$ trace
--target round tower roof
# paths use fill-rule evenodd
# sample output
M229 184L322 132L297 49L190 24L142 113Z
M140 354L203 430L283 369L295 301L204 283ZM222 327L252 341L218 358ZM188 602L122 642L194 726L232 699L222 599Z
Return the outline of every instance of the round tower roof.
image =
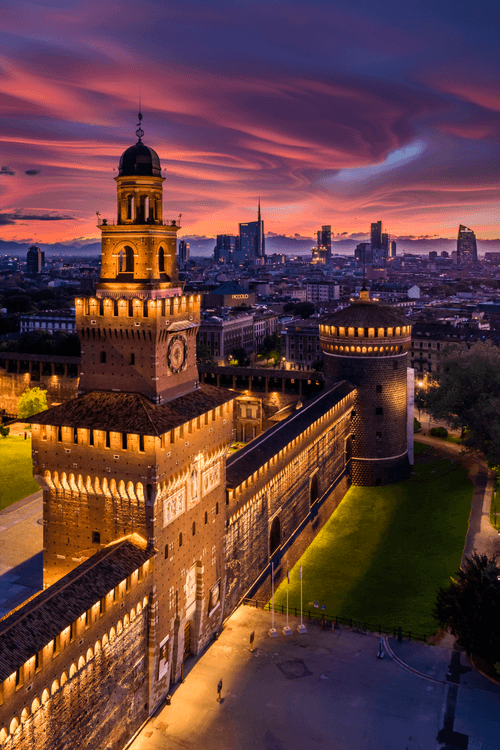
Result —
M118 176L150 176L161 177L161 168L159 156L153 149L148 147L139 139L137 143L124 151L120 158Z
M343 327L356 327L370 328L404 326L411 325L411 321L400 311L392 306L382 304L369 300L362 299L353 303L349 307L332 314L322 321L324 325Z

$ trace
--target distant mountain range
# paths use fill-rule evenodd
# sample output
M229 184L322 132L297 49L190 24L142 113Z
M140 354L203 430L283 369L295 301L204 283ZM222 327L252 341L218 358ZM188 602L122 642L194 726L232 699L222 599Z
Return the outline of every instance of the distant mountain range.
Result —
M283 253L291 256L300 255L309 255L315 242L314 238L294 237L289 237L282 235L273 235L266 237L266 254ZM456 240L443 238L427 239L397 239L397 254L407 253L426 254L430 251L446 251L450 253L456 249ZM94 242L56 243L51 244L37 243L48 256L56 256L67 257L72 256L95 257L101 252L101 245L99 241ZM189 243L191 256L211 257L215 246L215 238L192 236L185 236L181 238ZM0 255L25 256L29 246L27 243L21 243L0 240ZM332 242L332 253L342 255L353 255L356 246L361 240L345 239ZM480 255L488 251L495 251L500 252L500 239L493 240L478 240L478 251Z

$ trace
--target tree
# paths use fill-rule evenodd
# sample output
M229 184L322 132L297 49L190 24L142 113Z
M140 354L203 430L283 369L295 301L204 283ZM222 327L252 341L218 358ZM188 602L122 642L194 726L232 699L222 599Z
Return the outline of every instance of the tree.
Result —
M420 389L415 391L414 400L414 404L418 411L420 421L421 411L425 409L427 400L426 393L424 389Z
M242 367L247 367L250 363L250 359L248 358L246 350L242 347L237 347L232 350L231 355L232 364L235 364Z
M10 433L10 427L6 425L2 424L0 426L0 436L5 437L7 437Z
M462 442L466 447L482 451L491 464L500 464L500 349L488 342L478 342L468 350L461 350L455 346L449 347L440 361L441 368L437 387L430 389L427 394L427 410L435 420L446 420L453 428L462 428Z
M197 363L202 364L213 364L214 362L212 353L211 349L208 345L201 343L197 340L196 353Z
M465 559L463 567L458 573L458 579L453 581L447 589L439 588L433 614L442 628L447 628L457 639L458 644L469 654L474 653L493 664L500 661L500 633L497 626L500 616L500 569L495 556L491 557L474 553L471 557Z
M259 348L259 354L263 355L267 359L272 359L276 364L281 361L283 350L283 342L281 337L276 333L266 336Z
M22 419L26 419L48 408L47 401L47 391L36 387L26 390L19 400L18 403L18 416Z

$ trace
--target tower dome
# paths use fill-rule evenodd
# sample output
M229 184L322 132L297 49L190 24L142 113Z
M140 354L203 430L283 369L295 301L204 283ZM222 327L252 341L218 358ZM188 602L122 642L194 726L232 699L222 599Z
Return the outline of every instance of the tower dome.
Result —
M118 176L148 176L161 177L161 168L159 156L152 148L148 147L139 139L136 144L130 147L124 151L120 158Z
M330 382L347 380L358 388L352 419L352 479L354 484L361 485L387 484L405 478L409 472L407 444L407 353L411 345L411 322L394 307L369 300L366 292L359 301L323 320L319 328L320 342L325 358L325 375Z

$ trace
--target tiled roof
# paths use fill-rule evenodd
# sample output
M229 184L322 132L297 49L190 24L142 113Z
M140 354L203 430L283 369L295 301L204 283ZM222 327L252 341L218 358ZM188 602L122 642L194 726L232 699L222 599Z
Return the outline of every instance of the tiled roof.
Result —
M159 436L235 398L236 394L227 389L203 384L195 390L161 405L155 405L139 394L102 392L94 391L35 415L24 421L35 424L74 427L130 433L153 436Z
M360 300L346 308L333 314L326 319L322 321L324 324L345 327L351 326L356 327L390 327L411 325L410 321L395 307L378 303L370 300Z
M265 432L227 460L226 477L227 487L233 489L238 486L317 420L349 394L355 391L355 387L346 381L342 381L313 400L308 401L306 405L291 416Z
M45 646L117 585L130 575L155 554L155 549L138 546L128 539L103 549L20 608L0 621L0 682L7 678Z

